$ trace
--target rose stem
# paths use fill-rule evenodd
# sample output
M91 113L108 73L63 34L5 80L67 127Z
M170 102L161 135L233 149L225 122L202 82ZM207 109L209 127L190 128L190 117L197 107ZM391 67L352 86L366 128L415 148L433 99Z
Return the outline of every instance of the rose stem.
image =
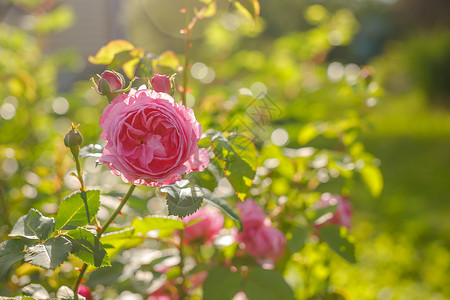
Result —
M178 293L179 297L181 300L184 299L185 293L184 289L185 279L183 271L184 267L184 262L183 243L183 230L180 230L180 238L179 251L180 261L178 265L179 265L181 277L181 281L178 286Z
M119 213L130 197L134 190L136 186L137 185L131 185L127 193L123 198L121 202L105 223L101 229L101 230L97 232L97 237L100 238L101 236L106 230L115 218ZM81 269L73 290L74 290L75 300L78 300L78 296L77 291L80 283L88 266L85 262Z
M190 48L190 44L192 29L189 25L188 0L185 0L185 4L186 10L185 14L186 16L186 25L185 32L186 36L185 47L185 61L183 77L183 85L182 100L182 104L186 106L186 94L188 82L188 70L189 66Z
M81 186L80 190L82 199L83 199L85 205L88 223L90 223L91 219L90 218L89 210L88 206L86 193L87 189L84 183L84 181L82 175L81 166L79 158L79 154L77 153L72 152L76 164L77 176Z

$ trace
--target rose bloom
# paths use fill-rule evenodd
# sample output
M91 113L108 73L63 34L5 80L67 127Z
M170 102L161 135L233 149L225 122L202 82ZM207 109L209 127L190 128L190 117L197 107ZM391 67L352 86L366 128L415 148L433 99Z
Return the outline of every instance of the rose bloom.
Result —
M223 228L224 220L224 216L216 209L208 206L204 206L197 211L193 214L183 218L183 222L186 224L194 220L201 220L196 223L188 226L184 230L184 239L187 243L191 243L196 241L200 241L206 243L211 243L219 231Z
M195 118L194 113L191 109L175 102L171 96L165 93L159 93L149 89L141 89L137 91L133 89L127 94L122 94L118 96L104 109L99 122L103 130L101 136L107 143L99 160L110 168L112 173L118 176L121 175L123 180L136 185L159 186L172 184L181 179L181 175L194 171L202 171L209 163L209 155L207 149L199 149L197 143L201 139L202 128Z
M270 226L264 225L262 226L253 228L249 230L245 230L244 228L243 232L239 233L237 237L238 241L244 244L247 250L248 254L258 259L265 259L274 262L278 261L284 253L286 239L282 232L276 228Z
M337 205L336 210L333 214L326 214L317 220L315 224L318 229L323 225L330 224L347 227L347 229L351 230L351 219L353 212L351 203L344 197L340 195L335 195L328 193L324 193L319 200L315 205L316 208L321 208L333 205Z
M243 225L243 230L248 230L252 228L262 226L266 220L266 222L268 221L267 216L260 206L251 198L243 202L238 203L236 206L240 213L240 217Z

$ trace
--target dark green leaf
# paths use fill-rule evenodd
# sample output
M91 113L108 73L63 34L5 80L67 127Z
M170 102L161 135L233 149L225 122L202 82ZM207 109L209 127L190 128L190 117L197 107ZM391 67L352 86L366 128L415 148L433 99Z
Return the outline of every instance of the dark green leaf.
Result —
M204 283L203 290L203 300L230 300L234 295L240 291L242 276L240 272L231 272L230 268L220 266L210 271L209 274Z
M50 269L54 270L63 263L66 259L71 249L71 245L70 241L63 237L52 237L46 241L42 244L40 243L28 248L27 252L25 255L25 261L32 264L43 268Z
M193 172L191 173L189 178L191 182L193 182L197 185L206 188L210 190L214 190L217 186L218 185L218 181L216 177L210 169L215 166L211 164L206 169L201 172Z
M0 244L0 278L3 277L14 263L20 260L24 257L25 253L23 252L24 244L22 240L18 239L11 239L13 240L8 240Z
M256 173L257 161L256 157L257 151L252 141L248 138L242 135L233 133L225 137L222 135L215 135L212 142L213 151L217 158L223 161L221 167L235 190L238 197L242 200L244 200L252 183Z
M296 227L291 230L291 235L292 235L290 239L288 239L287 244L290 251L292 253L298 252L304 245L306 240L309 235L313 230L314 229L310 227L306 227L301 226L297 227Z
M281 274L274 270L268 270L257 268L252 268L249 272L247 277L243 285L243 290L249 300L275 300L294 299L294 295L292 289L286 282Z
M11 237L15 237L20 236L29 239L34 239L45 240L52 234L54 230L55 222L53 218L44 217L40 212L35 209L30 209L27 215L21 217L15 224L13 229L9 235Z
M165 186L160 189L163 192L168 193L166 198L168 206L169 214L181 217L184 217L193 213L199 209L202 203L203 199L202 194L199 188L195 187L181 188L175 185L171 185L169 186Z
M333 251L334 251L349 262L354 263L356 262L355 253L355 248L353 244L347 239L345 231L340 228L341 227L331 225L327 225L319 228L319 235L323 241L325 241Z
M75 229L79 227L87 225L97 213L100 206L100 190L90 190L85 193L86 199L88 206L91 220L88 223L86 209L83 198L83 192L77 192L70 195L63 200L58 210L56 218L56 224L55 226L57 230L68 230Z
M50 299L50 295L49 294L43 286L39 284L35 284L33 283L26 286L21 289L21 293L25 296L27 296L37 299Z
M222 210L234 223L239 230L240 232L242 229L242 223L239 217L225 199L215 197L209 190L203 189L202 190L204 197L204 201Z
M66 235L72 243L72 249L71 253L73 254L85 263L92 266L101 267L110 265L109 257L104 248L98 237L91 232L84 229L79 228L74 230L69 231Z
M111 266L110 267L106 267L100 268L96 270L90 274L89 279L86 283L89 286L103 285L106 286L113 284L117 284L117 279L122 275L123 271L124 265L118 262L113 262Z
M143 219L137 218L133 220L132 224L135 228L135 234L137 235L142 234L144 237L147 232L154 230L158 230L158 237L164 237L168 236L177 230L181 230L185 227L183 221L176 219L172 217L158 216L151 216Z

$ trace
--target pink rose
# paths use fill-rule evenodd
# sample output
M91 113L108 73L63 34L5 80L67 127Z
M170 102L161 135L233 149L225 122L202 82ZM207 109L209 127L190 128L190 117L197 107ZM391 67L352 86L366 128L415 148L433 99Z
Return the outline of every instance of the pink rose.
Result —
M187 226L184 230L184 239L187 243L191 243L196 241L200 241L206 243L211 243L219 231L223 228L224 220L224 216L216 209L208 206L204 206L197 211L193 214L183 218L183 222L186 224L194 220L201 220L194 224Z
M191 109L175 102L171 96L165 93L159 93L148 89L136 90L132 89L128 94L119 94L104 110L100 119L100 125L103 130L101 136L107 143L99 160L110 168L112 173L118 176L122 174L122 179L137 185L159 186L172 184L181 179L181 175L194 171L201 171L210 163L207 149L199 149L197 143L201 139L202 128L195 118L194 113Z
M337 205L336 210L333 214L327 214L318 219L315 224L318 228L326 224L331 224L348 227L346 228L350 230L351 228L351 219L353 212L351 203L344 197L340 195L335 195L328 193L324 193L319 200L315 205L316 208L321 208L333 205Z
M162 75L156 74L152 77L151 81L151 85L153 89L157 92L162 92L170 94L172 89L170 79L170 77L166 75Z
M172 300L170 296L168 295L152 295L148 297L147 300Z
M265 225L256 227L249 230L245 230L245 226L243 232L238 233L238 241L244 244L247 250L248 254L258 259L265 259L270 261L275 262L280 259L284 252L285 247L286 239L282 232L276 228L270 226Z
M240 217L243 225L243 230L248 230L252 228L262 226L264 223L267 217L265 213L259 205L252 199L248 199L244 202L239 202L236 206L240 213Z

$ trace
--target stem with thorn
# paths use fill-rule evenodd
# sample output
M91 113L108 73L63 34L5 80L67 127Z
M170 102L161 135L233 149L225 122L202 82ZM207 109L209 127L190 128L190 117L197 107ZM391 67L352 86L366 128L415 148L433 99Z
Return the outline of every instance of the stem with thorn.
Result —
M119 213L122 209L130 197L134 190L136 186L137 185L131 185L127 193L123 198L120 204L106 221L105 223L97 233L97 237L100 238L102 234L103 234ZM78 300L78 296L77 291L85 272L86 272L88 266L85 262L81 269L73 290L74 292L75 300Z

